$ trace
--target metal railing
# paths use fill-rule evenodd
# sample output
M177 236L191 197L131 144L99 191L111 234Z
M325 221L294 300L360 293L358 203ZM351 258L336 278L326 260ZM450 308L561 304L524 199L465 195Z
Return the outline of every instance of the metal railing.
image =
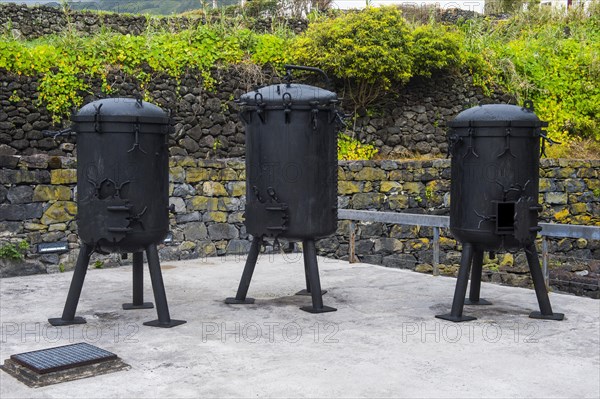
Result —
M356 226L355 221L364 222L378 222L392 224L432 227L433 231L433 275L439 275L440 246L440 228L449 228L449 216L402 213L391 212L338 209L338 219L351 221L349 228L349 262L353 263L357 261L355 253L355 234ZM542 238L542 266L545 283L549 286L549 255L547 238L583 238L589 240L600 240L600 227L592 226L546 223L538 223L543 229L538 233Z

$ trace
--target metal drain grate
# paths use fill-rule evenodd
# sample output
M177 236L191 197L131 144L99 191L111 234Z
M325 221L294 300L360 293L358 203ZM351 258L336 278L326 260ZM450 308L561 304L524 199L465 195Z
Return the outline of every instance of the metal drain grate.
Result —
M40 374L44 374L107 361L117 359L117 355L92 345L85 343L79 343L70 345L18 354L12 355L11 359L15 362Z

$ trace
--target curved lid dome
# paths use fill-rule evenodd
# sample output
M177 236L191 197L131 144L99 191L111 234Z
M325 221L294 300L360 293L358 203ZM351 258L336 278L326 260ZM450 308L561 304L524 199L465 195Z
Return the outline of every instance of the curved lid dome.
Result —
M453 127L505 127L509 126L518 127L535 127L546 126L546 123L541 121L534 112L532 108L525 108L514 105L502 104L488 104L474 107L461 112L452 121L448 122L448 126Z
M157 106L148 102L132 98L106 98L89 103L84 106L70 118L75 122L93 122L97 121L106 122L119 122L126 123L135 122L149 124L168 124L170 120L168 114L164 110Z
M289 84L284 83L280 84L268 86L243 94L240 98L241 103L247 105L258 105L262 104L266 106L283 105L325 105L337 101L337 94L333 92L314 86L302 84Z

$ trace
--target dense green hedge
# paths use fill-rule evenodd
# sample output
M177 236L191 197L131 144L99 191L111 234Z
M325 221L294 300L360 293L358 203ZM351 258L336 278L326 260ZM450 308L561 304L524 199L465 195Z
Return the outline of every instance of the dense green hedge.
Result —
M534 101L537 113L541 119L551 122L548 130L551 137L565 143L586 139L600 142L600 2L590 3L587 13L581 8L572 7L570 11L534 8L526 12L518 12L508 20L477 19L464 22L461 27L465 33L465 51L473 55L472 72L481 84L496 83L522 100L529 99ZM559 150L555 155L562 155Z
M412 26L403 18L400 9L393 7L367 8L361 12L344 14L336 18L325 18L310 24L307 32L293 42L292 57L296 62L320 67L330 74L344 81L348 93L357 107L365 107L377 100L383 94L399 84L403 84L415 75L430 76L432 72L461 64L460 50L461 46L460 36L447 27L435 23L419 26Z

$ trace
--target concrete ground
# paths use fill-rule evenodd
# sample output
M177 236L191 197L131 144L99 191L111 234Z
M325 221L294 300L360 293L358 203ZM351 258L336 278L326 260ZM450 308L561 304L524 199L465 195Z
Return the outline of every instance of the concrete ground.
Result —
M1 362L12 354L84 341L116 353L131 366L131 370L35 389L28 387L0 371L0 398L39 398L265 397L600 397L600 300L556 294L550 295L554 311L566 313L565 321L545 321L528 319L529 311L538 309L534 291L483 283L481 296L493 302L492 306L466 307L465 313L479 318L473 322L454 324L433 317L449 311L456 279L362 264L351 264L319 257L325 304L340 309L334 313L310 314L297 309L311 299L292 295L304 285L302 259L297 253L286 257L261 255L249 293L258 300L255 305L224 305L223 298L234 295L243 266L244 258L218 258L164 263L162 267L172 318L188 320L186 324L168 330L143 326L142 322L157 318L154 310L123 311L120 304L130 301L131 267L89 271L77 313L87 318L89 324L58 328L51 327L45 319L60 316L72 273L0 279ZM149 280L146 272L146 300L152 300Z

